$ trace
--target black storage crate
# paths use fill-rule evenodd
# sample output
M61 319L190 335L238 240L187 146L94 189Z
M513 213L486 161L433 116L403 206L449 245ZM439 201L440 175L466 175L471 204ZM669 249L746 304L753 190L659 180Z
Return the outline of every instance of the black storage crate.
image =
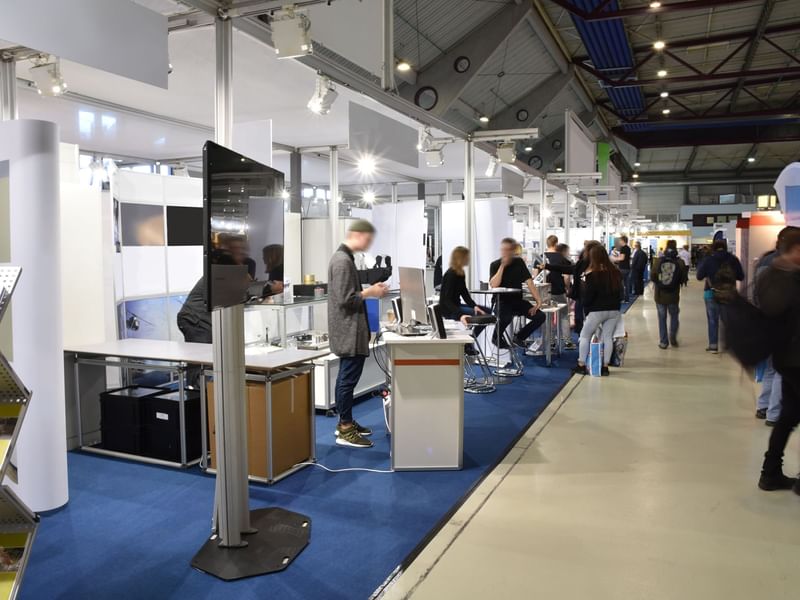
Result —
M123 388L110 390L100 394L101 433L101 442L102 448L113 451L131 454L141 454L142 446L142 411L144 399L149 396L160 393L163 389L140 386L131 386Z
M174 462L181 462L179 412L179 391L163 391L158 394L147 397L142 400L142 443L141 454L148 457ZM201 458L200 394L196 391L187 390L184 411L186 430L187 463Z

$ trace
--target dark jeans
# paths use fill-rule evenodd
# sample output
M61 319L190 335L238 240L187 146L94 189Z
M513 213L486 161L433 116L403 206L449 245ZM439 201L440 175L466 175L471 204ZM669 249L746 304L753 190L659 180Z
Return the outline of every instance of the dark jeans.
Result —
M639 271L631 271L632 288L635 295L640 296L644 294L644 288L645 284L644 279L644 269Z
M720 314L720 306L714 299L705 299L706 312L708 324L708 344L710 349L718 349L719 328Z
M679 316L680 310L678 304L657 304L660 342L661 345L669 345L672 341L676 340L679 327ZM669 329L667 326L667 317L669 314Z
M584 323L585 317L582 300L576 298L575 303L575 330L576 334L580 335Z
M620 270L623 280L623 288L624 294L623 298L624 302L629 302L630 300L631 274L631 270L624 270Z
M366 358L366 356L348 356L344 357L340 357L340 362L335 389L335 400L340 423L349 423L353 421L352 411L354 402L354 390L362 374Z
M201 343L212 344L212 332L210 328L203 323L195 323L179 315L177 321L178 327L184 337L185 342L194 343ZM186 372L186 383L194 388L199 389L203 368L200 366L189 366Z
M800 423L800 370L781 371L782 379L782 403L780 415L771 432L768 448L763 465L762 474L769 476L778 476L782 471L782 464L784 452L789 438L792 432Z
M508 327L516 316L526 316L530 321L514 336L519 340L525 340L546 321L546 315L540 311L536 312L533 317L529 317L529 312L533 305L526 301L520 298L512 299L501 298L500 303L500 312L498 318L499 327L501 332L505 332Z
M474 316L477 314L474 308L462 304L460 307L461 315ZM472 328L472 336L477 339L481 333L485 330L486 326L484 325L477 325ZM491 309L480 305L476 305L476 308L480 308L487 315L491 315Z

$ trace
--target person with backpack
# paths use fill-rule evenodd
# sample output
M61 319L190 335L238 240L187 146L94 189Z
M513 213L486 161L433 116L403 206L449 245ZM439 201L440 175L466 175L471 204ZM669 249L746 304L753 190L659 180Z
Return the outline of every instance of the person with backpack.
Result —
M800 302L800 228L785 233L779 243L779 254L765 272L758 278L756 291L760 312L774 324L776 335L772 337L772 360L775 368L782 378L782 404L780 414L772 430L759 481L760 490L770 491L794 488L795 493L800 495L800 485L796 479L785 476L782 468L783 456L791 432L800 424Z
M744 280L744 271L738 258L727 250L727 242L723 240L716 240L713 244L711 254L699 264L696 276L699 281L705 280L704 296L708 325L708 343L707 352L718 353L719 343L720 298L732 297L737 294L737 282Z
M671 344L674 348L678 347L677 333L679 328L680 298L680 288L688 279L688 268L685 262L678 255L677 244L676 240L669 240L666 245L664 256L656 259L650 276L655 288L655 300L658 312L659 330L659 348L667 349ZM667 318L669 314L669 330L667 326Z

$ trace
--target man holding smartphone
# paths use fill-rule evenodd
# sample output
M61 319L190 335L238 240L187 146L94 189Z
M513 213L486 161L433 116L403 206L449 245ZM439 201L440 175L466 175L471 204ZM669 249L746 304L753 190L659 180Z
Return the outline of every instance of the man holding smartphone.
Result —
M335 433L337 445L355 448L370 448L373 444L368 438L373 432L357 423L353 417L354 390L361 376L369 350L370 333L365 301L368 298L382 298L388 293L388 286L381 282L363 289L355 264L354 253L367 251L373 243L375 227L367 220L357 220L349 226L346 239L333 255L329 264L328 279L328 315L330 350L340 358L340 363L335 390L335 400L339 418Z

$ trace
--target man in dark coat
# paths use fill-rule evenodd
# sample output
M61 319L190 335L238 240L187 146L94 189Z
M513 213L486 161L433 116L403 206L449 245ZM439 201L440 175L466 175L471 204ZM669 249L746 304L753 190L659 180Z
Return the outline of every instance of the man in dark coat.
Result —
M339 357L340 363L335 390L335 400L340 419L335 432L337 444L355 448L368 448L373 444L366 438L372 434L371 430L358 424L353 418L354 390L361 376L369 350L370 332L365 302L366 298L383 298L389 290L385 283L378 283L363 289L354 259L354 253L367 251L372 243L375 232L373 225L366 220L357 220L350 225L345 241L332 256L328 272L328 315L330 350Z
M631 274L633 291L635 295L640 296L644 294L644 276L648 261L648 256L641 246L641 242L636 241L634 245L634 251L631 260Z

